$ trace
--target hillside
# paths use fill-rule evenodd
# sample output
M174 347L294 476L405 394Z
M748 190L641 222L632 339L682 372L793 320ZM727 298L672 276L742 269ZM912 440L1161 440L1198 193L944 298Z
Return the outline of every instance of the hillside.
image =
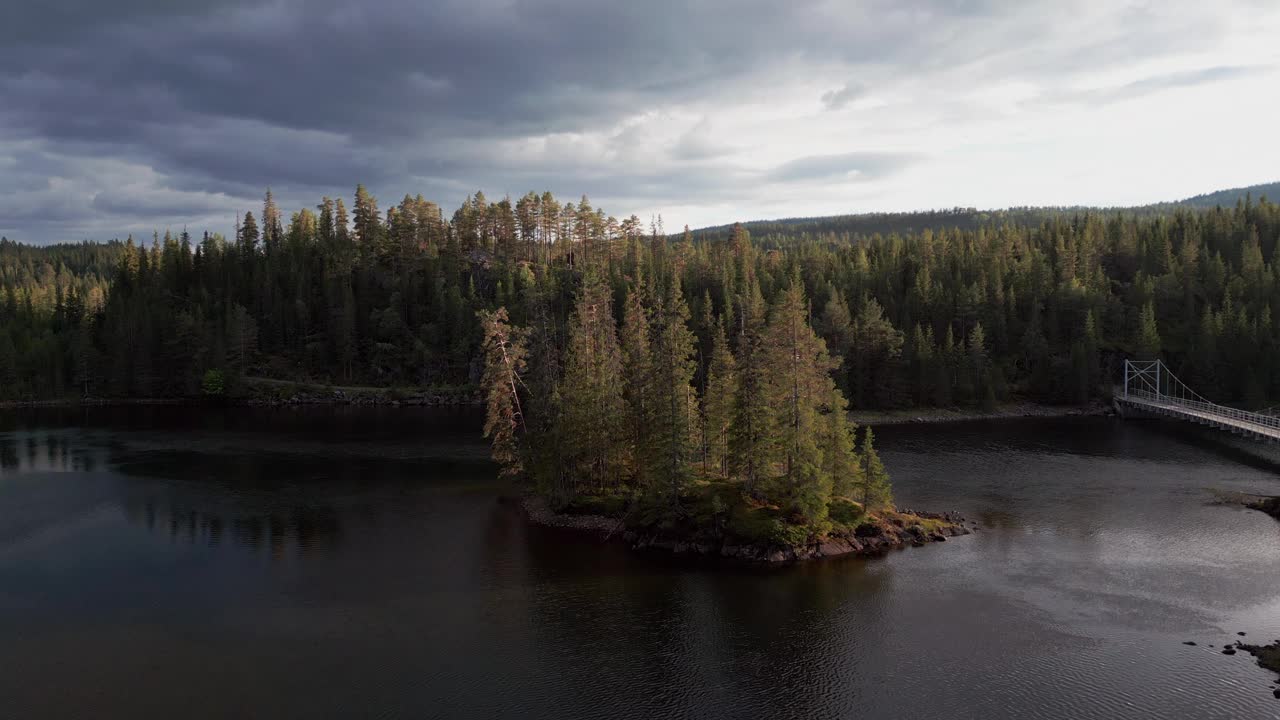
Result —
M1269 183L1239 188L1227 189L1195 196L1171 203L1176 206L1210 209L1218 206L1227 207L1233 206L1240 200L1250 197L1255 201L1264 197L1272 201L1280 200L1280 182Z
M1221 190L1184 199L1139 206L1105 208L1080 206L1046 207L1019 207L1004 209L959 208L896 213L871 213L749 221L740 223L756 238L832 235L865 236L894 233L908 235L931 229L955 228L969 230L1000 224L1037 225L1057 217L1077 215L1086 212L1108 215L1121 214L1140 217L1168 214L1180 209L1211 209L1215 207L1233 207L1246 197L1275 199L1280 198L1280 182ZM730 235L734 225L728 224L692 230L693 238L701 240L723 239Z

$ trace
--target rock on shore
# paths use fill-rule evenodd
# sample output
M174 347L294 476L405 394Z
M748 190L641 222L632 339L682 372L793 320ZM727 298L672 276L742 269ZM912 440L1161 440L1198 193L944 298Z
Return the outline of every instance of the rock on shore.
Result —
M1263 512L1280 521L1280 497L1265 497L1245 503L1247 507Z
M1253 645L1242 643L1238 643L1238 648L1251 654L1257 659L1258 665L1275 672L1280 673L1280 639L1278 641L1269 645Z

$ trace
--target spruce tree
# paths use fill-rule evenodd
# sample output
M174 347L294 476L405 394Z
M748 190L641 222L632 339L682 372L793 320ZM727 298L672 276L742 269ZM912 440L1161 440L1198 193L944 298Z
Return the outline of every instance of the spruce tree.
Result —
M772 308L766 333L766 346L769 351L767 396L775 413L779 456L783 484L774 490L774 499L786 502L809 522L821 521L825 517L831 494L831 477L826 473L818 443L821 434L820 413L835 392L829 373L836 365L827 354L825 344L811 329L807 320L808 307L800 280L797 275Z
M1143 360L1152 360L1159 359L1161 354L1161 337L1158 331L1154 304L1149 301L1143 307L1139 316L1138 332L1135 344L1135 350L1137 358Z
M833 386L829 390L821 426L821 441L824 473L831 479L832 496L852 498L856 488L860 486L861 468L856 451L856 426L849 418L847 411L847 401L840 391Z
M863 470L859 479L861 486L858 490L859 500L865 510L870 511L886 509L892 507L892 493L888 475L874 447L874 436L870 427L865 427L858 458Z
M654 368L649 317L644 298L643 281L639 279L627 295L624 305L624 314L620 341L622 351L625 382L622 394L627 406L627 433L631 439L631 455L633 467L633 476L639 486L643 486L657 460L655 432L656 409Z
M654 480L676 500L688 477L689 465L694 456L696 433L696 398L692 385L695 368L696 339L688 325L690 315L678 275L673 274L668 283L660 308L653 346L653 396L656 412L654 427L660 456L652 469Z
M239 238L241 250L245 257L245 262L248 263L256 252L260 236L258 226L252 212L246 212L243 218L240 229Z
M706 389L703 395L703 417L705 444L705 471L725 476L729 469L729 438L733 419L735 390L737 386L737 370L734 358L729 348L722 317L715 325Z
M621 475L623 426L626 410L622 389L624 384L622 361L612 309L612 294L606 282L595 272L587 272L573 310L565 355L565 376L559 393L563 404L563 446L580 489L583 482L588 481L598 490L617 485Z
M735 395L734 417L730 433L730 468L733 475L742 480L748 493L758 494L761 483L772 475L777 456L776 415L769 396L770 379L767 354L762 334L764 327L764 304L757 284L751 282L739 307L737 342L737 389Z

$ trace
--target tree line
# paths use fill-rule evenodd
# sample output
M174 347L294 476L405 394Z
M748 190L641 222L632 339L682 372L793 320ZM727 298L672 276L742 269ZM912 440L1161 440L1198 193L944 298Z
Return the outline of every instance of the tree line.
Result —
M231 237L165 233L140 241L35 247L0 240L0 400L64 397L189 397L242 394L246 378L385 387L479 387L485 371L484 330L478 313L504 308L513 327L545 322L550 338L563 345L588 276L607 290L613 316L626 325L630 296L656 328L679 294L694 342L691 387L700 392L710 379L720 324L736 362L745 361L735 339L792 291L800 293L803 317L838 365L829 369L835 386L854 408L993 405L1014 397L1059 403L1083 402L1107 393L1123 357L1162 357L1178 375L1212 399L1260 407L1280 395L1278 336L1280 209L1267 201L1242 200L1233 207L1137 215L1083 211L1035 219L1012 214L975 226L865 234L778 225L755 237L741 224L718 233L664 233L660 223L610 217L586 199L564 203L548 193L492 201L477 192L447 217L436 203L409 195L386 210L361 186L349 207L340 197L285 215L268 192L258 213L245 212Z

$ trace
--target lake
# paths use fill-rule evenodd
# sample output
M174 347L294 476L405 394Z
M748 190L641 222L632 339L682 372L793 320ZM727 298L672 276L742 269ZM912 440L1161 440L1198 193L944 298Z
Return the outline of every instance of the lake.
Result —
M1201 432L1109 418L1028 419L879 428L876 437L902 507L959 511L981 528L974 535L871 559L837 559L775 570L728 569L641 553L529 526L498 498L510 487L495 477L474 409L320 408L196 410L179 406L12 411L0 414L0 716L122 718L327 717L590 718L711 717L1280 718L1273 680L1247 653L1227 658L1217 650L1243 630L1258 643L1280 638L1280 523L1260 513L1212 503L1211 489L1280 494L1278 468Z

